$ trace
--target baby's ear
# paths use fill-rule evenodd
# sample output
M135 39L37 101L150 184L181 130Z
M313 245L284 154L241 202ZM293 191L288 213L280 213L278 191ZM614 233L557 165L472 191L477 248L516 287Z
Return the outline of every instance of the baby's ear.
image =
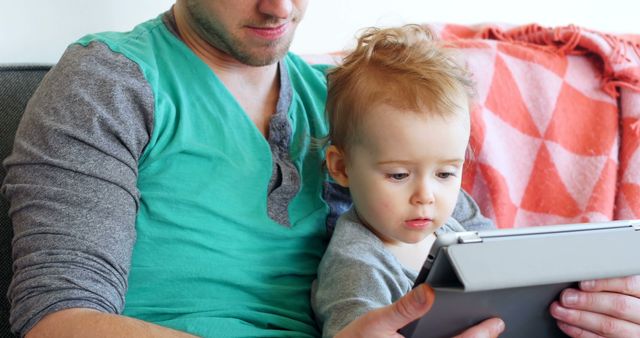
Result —
M339 149L334 145L330 145L327 149L325 159L327 168L329 173L336 183L343 187L347 188L349 185L349 181L348 176L346 170L346 161L344 152Z

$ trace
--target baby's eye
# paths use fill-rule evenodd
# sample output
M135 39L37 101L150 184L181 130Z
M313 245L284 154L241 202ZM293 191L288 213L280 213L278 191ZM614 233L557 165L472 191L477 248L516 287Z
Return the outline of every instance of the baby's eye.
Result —
M451 172L439 172L441 173L437 173L437 177L441 178L442 179L446 179L451 177L455 177L456 175L455 173Z
M404 179L408 177L410 175L407 173L390 173L392 174L387 174L387 177L393 180L399 181Z

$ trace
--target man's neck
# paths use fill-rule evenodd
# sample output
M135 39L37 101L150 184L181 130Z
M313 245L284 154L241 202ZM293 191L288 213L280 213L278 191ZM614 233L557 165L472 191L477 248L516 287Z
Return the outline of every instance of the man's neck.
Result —
M280 82L278 76L278 63L260 67L252 66L244 64L232 56L216 48L205 40L190 26L185 17L186 13L182 13L180 7L174 6L173 10L175 22L175 29L180 38L202 61L206 63L223 83L236 100L243 108L248 117L252 120L263 135L267 136L269 123L271 116L275 111L279 94Z
M199 57L216 72L219 77L224 77L226 73L234 77L241 76L250 77L254 79L253 83L266 81L268 82L276 76L278 67L277 63L272 64L260 67L252 66L245 64L223 51L215 47L201 37L198 33L187 21L187 13L184 13L182 7L174 6L172 9L176 32L181 40Z

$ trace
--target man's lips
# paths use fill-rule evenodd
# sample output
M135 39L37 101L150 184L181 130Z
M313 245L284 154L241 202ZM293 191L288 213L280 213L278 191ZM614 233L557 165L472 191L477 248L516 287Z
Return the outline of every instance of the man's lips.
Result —
M423 229L429 226L433 223L432 219L426 218L418 218L416 219L406 220L405 223L408 227L416 229Z
M270 27L248 26L248 29L254 34L262 38L270 40L275 40L284 36L287 32L291 23L287 22L278 26Z

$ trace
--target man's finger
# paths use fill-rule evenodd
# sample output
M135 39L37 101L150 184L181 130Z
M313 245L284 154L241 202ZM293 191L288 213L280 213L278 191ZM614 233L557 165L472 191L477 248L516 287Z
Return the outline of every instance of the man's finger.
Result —
M615 278L596 280L586 281L580 282L580 289L590 292L594 292L605 291L621 293L634 296L640 298L640 274L635 276L631 276L619 278Z
M563 290L560 296L560 304L567 308L602 314L634 323L640 324L640 298L635 297L620 293L612 292L583 292L571 288Z
M588 333L592 333L604 337L640 337L640 326L630 322L622 320L598 313L591 312L572 309L562 307L558 302L553 302L550 308L551 314L553 317L567 325L564 327L559 325L563 332L569 326L573 326L574 328L570 335L574 337L589 337Z
M599 335L582 329L568 324L563 322L558 322L557 324L560 330L564 332L567 336L575 338L601 338L603 337Z
M499 318L491 318L486 320L475 326L468 329L461 334L453 338L493 338L497 337L504 331L505 327L504 322Z

